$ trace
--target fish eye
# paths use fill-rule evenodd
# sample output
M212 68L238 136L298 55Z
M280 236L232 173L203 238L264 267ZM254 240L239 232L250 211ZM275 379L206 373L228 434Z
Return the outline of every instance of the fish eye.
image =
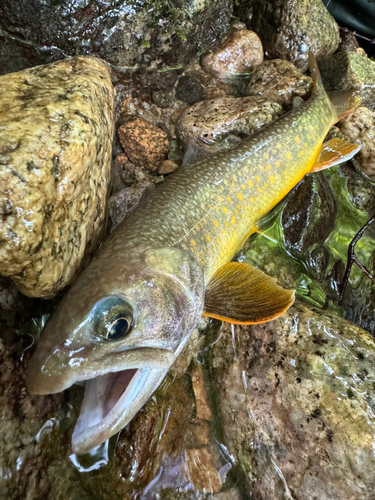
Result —
M131 332L134 321L134 314L133 309L129 302L121 297L111 296L100 300L95 306L94 311L94 331L97 336L109 341L113 341L123 339Z

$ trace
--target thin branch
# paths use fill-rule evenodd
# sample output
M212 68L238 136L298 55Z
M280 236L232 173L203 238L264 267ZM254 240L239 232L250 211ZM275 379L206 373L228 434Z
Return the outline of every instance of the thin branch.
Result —
M363 235L366 230L375 222L375 214L369 220L358 232L354 237L349 245L348 250L348 256L347 263L342 283L339 288L339 305L343 305L343 299L344 295L349 279L351 270L354 263L358 266L365 275L375 284L375 278L369 270L364 266L360 263L355 253L355 245Z

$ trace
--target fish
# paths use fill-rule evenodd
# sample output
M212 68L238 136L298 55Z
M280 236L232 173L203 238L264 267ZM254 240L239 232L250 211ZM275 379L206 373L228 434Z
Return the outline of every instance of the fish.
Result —
M76 383L84 383L85 390L80 412L72 437L73 453L82 454L99 445L127 425L155 391L182 350L202 315L234 323L251 324L269 321L286 311L294 301L294 291L281 288L272 277L245 263L233 262L233 257L250 235L258 230L258 223L306 174L318 171L351 158L361 147L344 139L334 138L322 144L331 126L359 104L359 95L351 90L330 96L325 92L314 57L310 53L309 61L314 87L310 97L268 126L261 129L231 149L208 157L194 164L181 168L161 184L128 218L118 225L87 267L77 278L46 323L38 346L30 362L26 378L28 390L35 394L49 394L63 391Z

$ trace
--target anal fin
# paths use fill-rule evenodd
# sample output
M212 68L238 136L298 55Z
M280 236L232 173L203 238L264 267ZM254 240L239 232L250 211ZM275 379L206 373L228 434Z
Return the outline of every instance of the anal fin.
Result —
M276 284L276 280L253 266L243 263L231 262L218 269L211 279L206 289L203 315L232 323L243 324L255 324L270 321L285 312L294 303L294 290L286 290Z
M324 143L317 160L311 171L312 172L317 172L349 160L361 149L361 145L352 143L348 138L338 138L336 137Z

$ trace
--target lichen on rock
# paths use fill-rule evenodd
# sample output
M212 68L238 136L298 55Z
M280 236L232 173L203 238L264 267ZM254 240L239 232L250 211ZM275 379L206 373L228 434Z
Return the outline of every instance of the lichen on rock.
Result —
M107 187L109 182L113 128L113 91L107 64L97 59L86 57L76 57L0 77L0 162L2 166L0 177L0 242L0 273L11 277L23 293L30 296L49 298L65 287L73 278L87 249L95 247L104 221Z

